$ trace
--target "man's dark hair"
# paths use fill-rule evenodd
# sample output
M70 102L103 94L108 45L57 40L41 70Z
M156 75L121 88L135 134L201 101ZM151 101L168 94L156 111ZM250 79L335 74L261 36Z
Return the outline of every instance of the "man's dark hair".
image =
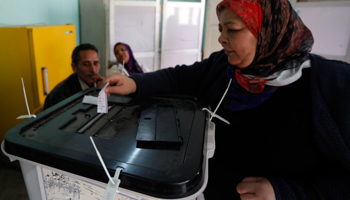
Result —
M80 59L79 54L80 51L85 50L94 50L98 55L98 50L94 45L87 43L83 44L81 44L74 48L76 49L73 50L72 57L72 63L76 64L77 66Z

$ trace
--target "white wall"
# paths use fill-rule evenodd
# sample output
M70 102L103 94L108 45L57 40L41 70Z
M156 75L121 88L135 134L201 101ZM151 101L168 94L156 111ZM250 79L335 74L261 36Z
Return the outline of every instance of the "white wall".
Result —
M76 43L80 45L80 33L79 10L79 6L78 0L0 0L0 26L27 25L49 25L70 24L74 24L76 33Z
M321 55L327 58L341 60L345 61L350 62L350 1L339 1L311 2L307 3L303 2L296 2L296 0L291 1L294 8L301 18L306 26L310 29L313 34L314 38L314 44L313 48L311 52L317 54Z
M206 9L206 13L205 30L204 39L203 58L207 58L209 57L211 53L221 50L222 48L221 44L218 42L218 38L220 34L218 30L218 19L216 13L216 8L217 4L221 2L221 0L208 0L207 2Z

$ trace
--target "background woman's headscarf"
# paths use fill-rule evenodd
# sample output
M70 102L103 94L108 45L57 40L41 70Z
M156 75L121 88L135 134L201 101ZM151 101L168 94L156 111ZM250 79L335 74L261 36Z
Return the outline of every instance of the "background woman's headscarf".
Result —
M130 75L134 73L144 73L143 71L134 57L133 53L131 49L128 44L123 43L119 42L115 44L113 50L114 51L117 46L121 44L124 45L129 54L129 60L125 65L124 67Z
M237 14L247 26L252 33L258 40L257 48L254 60L251 65L244 69L239 69L234 66L229 65L228 73L229 77L234 77L233 87L242 87L246 90L239 90L231 91L230 95L232 99L232 92L236 92L235 97L243 96L247 97L256 103L256 97L261 102L265 101L277 88L273 87L269 87L265 88L265 82L269 80L269 76L277 72L298 67L306 60L313 44L313 37L311 32L303 23L290 4L288 0L224 0L217 5L217 14L219 18L221 7L228 8ZM238 106L231 106L230 110L240 110L238 107L250 108L258 105L248 103L251 101L246 99L237 100L243 102L238 104L236 99L234 103ZM258 96L251 95L248 93L259 94ZM249 79L246 75L252 75ZM235 85L234 81L240 83ZM244 92L249 90L249 93Z

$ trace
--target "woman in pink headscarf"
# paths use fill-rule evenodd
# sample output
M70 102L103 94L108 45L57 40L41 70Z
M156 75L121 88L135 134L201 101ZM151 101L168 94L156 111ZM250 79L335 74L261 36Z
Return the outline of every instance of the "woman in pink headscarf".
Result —
M219 115L231 124L229 125L218 118L212 118L216 125L216 147L214 157L209 160L209 182L204 193L206 199L247 199L271 200L350 199L350 64L344 62L331 60L310 53L313 43L312 33L303 23L287 0L223 0L217 7L220 34L219 41L224 50L213 53L209 58L189 66L180 66L142 75L138 74L127 77L117 74L105 79L113 85L106 89L106 93L133 94L141 96L159 93L180 93L194 96L207 102L213 110L218 108L214 116Z

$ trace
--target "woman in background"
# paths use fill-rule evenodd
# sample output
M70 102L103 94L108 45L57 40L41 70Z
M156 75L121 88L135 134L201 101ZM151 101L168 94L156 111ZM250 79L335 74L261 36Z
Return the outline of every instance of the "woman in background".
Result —
M128 44L123 43L119 42L114 45L113 51L115 56L118 62L113 64L108 67L107 76L108 76L114 73L118 72L128 76L134 73L144 73L145 66L141 65L139 65L135 58L131 49Z
M209 160L209 173L208 184L204 192L206 200L226 199L241 200L350 200L350 64L340 61L330 60L310 53L313 43L313 37L310 31L303 23L291 6L288 0L223 0L217 7L220 35L219 40L224 50L213 53L209 58L189 66L184 65L145 74L133 74L129 78L117 73L105 79L110 85L105 92L124 94L135 93L137 97L159 93L172 93L192 95L207 102L213 110L219 106L216 114L229 121L230 126L216 118L212 118L216 125L215 136L216 147L214 157Z

